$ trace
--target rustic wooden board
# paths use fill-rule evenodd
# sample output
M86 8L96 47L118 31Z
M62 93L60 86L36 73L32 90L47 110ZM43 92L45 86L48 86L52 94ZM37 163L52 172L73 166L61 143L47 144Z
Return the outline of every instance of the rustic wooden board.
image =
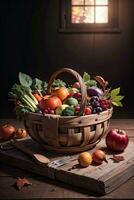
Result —
M68 171L71 167L78 164L77 160L72 161L67 164L56 169L47 166L43 167L37 165L28 157L18 150L14 149L4 151L0 150L0 160L9 164L25 170L39 174L43 176L46 176L52 179L64 182L78 187L83 188L89 191L93 191L101 194L105 194L111 192L130 178L134 175L134 154L131 153L134 151L134 142L130 141L126 151L119 155L124 155L125 160L115 164L111 158L113 156L107 152L107 157L108 163L103 162L103 164L98 166L92 165L86 168L82 168L78 167L70 171ZM28 140L19 141L34 152L42 153L47 156L50 160L54 160L63 156L64 155L51 153L43 149L36 143L30 139L26 139ZM105 144L103 140L96 147L105 149ZM77 154L70 156L73 158L77 158L78 156Z

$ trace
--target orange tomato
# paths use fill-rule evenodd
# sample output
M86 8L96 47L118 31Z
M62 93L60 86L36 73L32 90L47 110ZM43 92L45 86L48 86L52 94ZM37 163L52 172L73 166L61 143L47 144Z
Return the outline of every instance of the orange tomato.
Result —
M61 87L57 89L52 91L52 94L58 96L59 97L61 101L63 101L69 96L69 92L67 88L65 87Z
M46 99L43 98L39 103L39 107L44 110L48 108L51 108L49 109L54 110L61 105L62 105L62 103L59 97L55 96L50 96Z
M78 160L79 164L83 167L88 167L92 162L92 157L90 153L88 152L83 152L79 155Z

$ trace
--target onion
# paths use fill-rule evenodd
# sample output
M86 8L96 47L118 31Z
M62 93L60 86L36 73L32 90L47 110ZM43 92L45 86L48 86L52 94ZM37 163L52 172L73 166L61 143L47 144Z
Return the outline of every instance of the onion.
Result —
M102 164L103 161L107 162L106 158L106 154L101 150L98 149L94 151L92 155L93 162L96 164Z

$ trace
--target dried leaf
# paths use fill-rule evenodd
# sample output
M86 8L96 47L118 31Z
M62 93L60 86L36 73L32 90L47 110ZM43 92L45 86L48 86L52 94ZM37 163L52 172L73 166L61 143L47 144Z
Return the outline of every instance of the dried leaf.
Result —
M32 185L31 181L30 183L29 181L29 179L28 181L25 177L23 178L18 178L15 183L16 186L19 191L20 189L21 191L22 187L30 185Z
M124 157L123 156L119 156L113 155L112 159L111 157L110 159L111 159L115 162L117 163L124 160Z
M105 91L108 84L108 82L104 80L104 78L100 76L95 76L95 80L101 85L104 91Z

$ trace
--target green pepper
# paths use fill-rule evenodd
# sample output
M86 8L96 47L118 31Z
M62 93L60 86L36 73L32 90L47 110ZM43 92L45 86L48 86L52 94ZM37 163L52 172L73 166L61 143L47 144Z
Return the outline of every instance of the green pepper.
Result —
M62 116L74 116L75 112L74 108L72 107L66 107L62 112Z

